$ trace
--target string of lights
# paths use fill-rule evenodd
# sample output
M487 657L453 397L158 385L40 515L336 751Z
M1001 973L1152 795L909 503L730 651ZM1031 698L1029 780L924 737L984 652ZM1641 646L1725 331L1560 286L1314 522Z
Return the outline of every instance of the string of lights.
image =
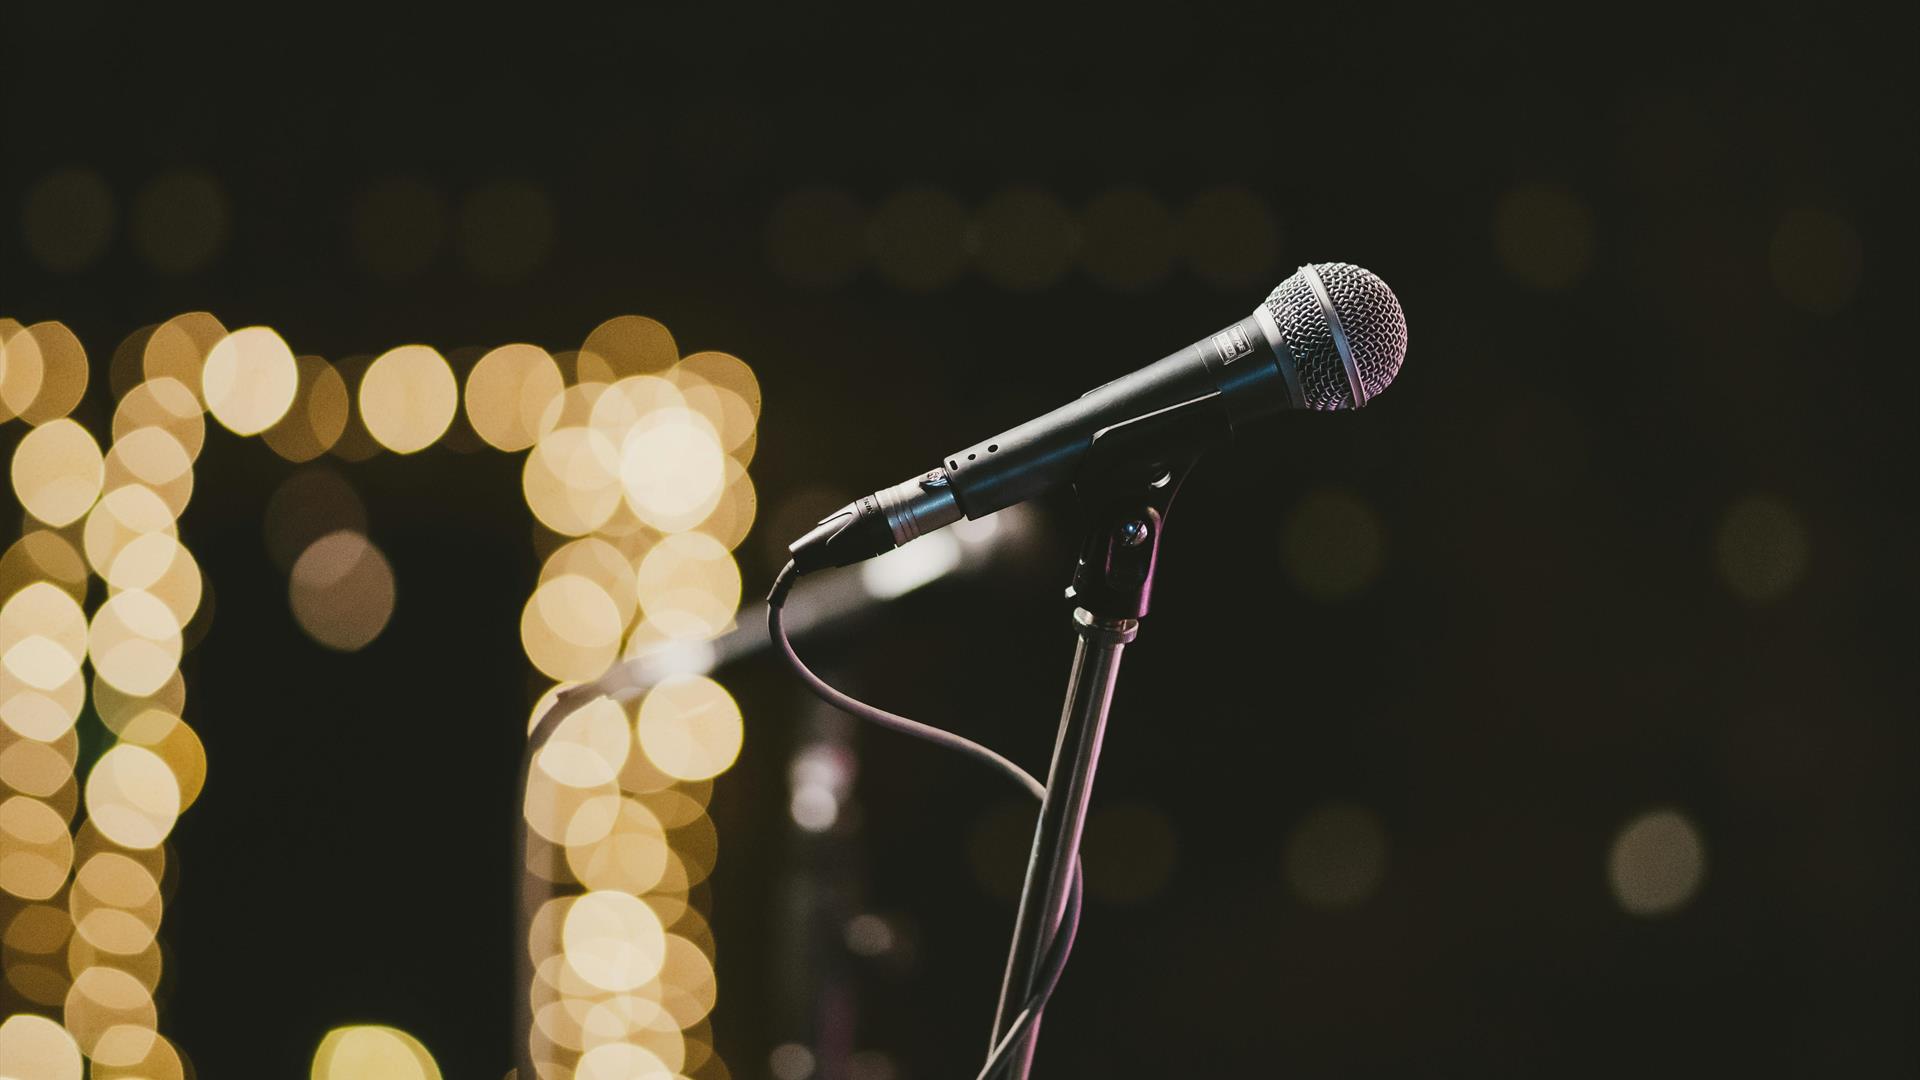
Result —
M461 409L461 383L448 359L425 345L402 345L366 362L297 356L270 327L228 328L198 311L137 332L116 348L108 376L115 403L108 446L70 415L88 390L89 364L79 340L61 324L0 321L0 417L28 425L13 454L10 477L27 523L0 563L0 930L5 962L0 1060L44 1062L47 1075L185 1080L192 1066L161 1030L161 926L171 885L169 836L208 780L208 755L189 722L181 658L210 624L200 567L179 534L210 417L236 435L259 437L290 463L420 452L447 437ZM529 662L559 689L666 641L709 638L729 627L740 599L734 555L757 508L746 470L754 449L760 392L750 368L725 353L680 354L665 326L631 315L601 324L578 350L557 355L520 343L485 352L465 375L465 421L484 444L506 453L528 451L522 481L544 563L520 628ZM540 756L527 802L529 867L554 893L532 928L534 1033L542 1077L617 1077L654 1067L704 1080L727 1077L706 1021L715 999L712 938L699 889L717 858L717 836L705 810L712 779L733 764L743 736L739 709L717 681L694 674L662 683L635 705L585 710ZM288 599L297 623L321 646L350 653L376 640L393 612L395 571L365 531L365 509L338 474L308 468L289 479L267 508L267 544L288 571ZM420 1040L391 1027L357 1023L318 1034L311 1075L320 1080L439 1080L438 1065Z

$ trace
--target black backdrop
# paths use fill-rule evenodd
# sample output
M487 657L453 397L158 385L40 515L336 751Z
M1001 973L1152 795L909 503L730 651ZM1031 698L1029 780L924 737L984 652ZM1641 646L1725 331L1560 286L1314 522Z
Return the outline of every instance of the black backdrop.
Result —
M1914 386L1901 302L1912 161L1901 66L1876 28L1820 18L1812 8L1701 18L1610 9L1471 12L1437 6L1369 22L1273 5L1235 12L899 9L880 17L802 6L779 12L559 9L197 19L166 8L36 5L10 15L0 201L10 214L51 170L96 171L124 209L99 258L67 274L39 264L17 216L0 232L0 313L80 333L97 365L85 417L104 417L104 360L126 333L186 309L266 325L333 358L420 340L443 347L527 340L570 349L601 319L630 311L663 319L685 349L720 348L749 360L767 400L755 470L761 524L740 552L749 590L765 587L782 534L809 511L909 473L950 450L1237 317L1301 261L1344 259L1395 287L1412 327L1400 381L1364 415L1272 424L1205 463L1181 497L1155 611L1124 675L1098 798L1163 814L1174 872L1147 900L1091 905L1041 1067L1059 1075L1898 1074L1914 1066L1912 797L1900 785L1915 737L1898 676L1911 655L1912 536L1894 402ZM300 1075L321 1031L354 1018L393 1023L421 1037L451 1076L497 1076L508 1060L509 785L529 685L519 660L516 615L538 569L517 489L517 461L440 450L346 466L401 584L395 623L366 651L338 657L308 642L290 618L259 521L285 468L264 446L215 433L184 528L218 600L210 634L189 659L190 713L211 761L210 785L178 830L166 1026L206 1074ZM989 1019L1011 908L973 864L1016 802L995 780L935 752L882 737L864 739L863 846L874 908L909 927L909 965L862 975L862 1044L887 1051L904 1077L962 1076ZM859 254L822 286L791 266L793 193L843 191L867 211L929 185L971 210L1027 184L1077 209L1119 184L1178 210L1223 187L1252 238L1182 217L1171 271L1138 292L1072 269L1035 291L974 268L927 289L903 287ZM1068 647L1062 585L1070 508L1049 506L1042 539L972 588L939 588L820 648L823 659L881 701L966 729L1039 769L1050 743ZM764 1076L776 1040L774 891L783 839L785 755L801 708L793 683L761 661L732 671L748 741L713 801L724 853L712 890L721 977L715 1033L735 1076ZM552 209L552 246L510 282L463 270L456 238L383 276L355 255L355 199L408 176L456 202L505 177L541 192ZM1385 873L1365 901L1336 911L1302 903L1288 887L1287 837L1317 807L1366 806L1385 832ZM1700 831L1707 874L1690 903L1665 918L1634 918L1616 905L1607 852L1634 815L1678 807ZM161 274L141 260L123 222L133 194L154 175L188 167L215 179L228 205L225 242L206 266ZM1364 590L1329 601L1287 572L1289 516L1331 487L1362 501L1380 539L1378 570ZM1765 603L1731 592L1716 568L1757 544L1762 570L1805 548L1790 586ZM1761 495L1798 524L1744 540L1729 509Z

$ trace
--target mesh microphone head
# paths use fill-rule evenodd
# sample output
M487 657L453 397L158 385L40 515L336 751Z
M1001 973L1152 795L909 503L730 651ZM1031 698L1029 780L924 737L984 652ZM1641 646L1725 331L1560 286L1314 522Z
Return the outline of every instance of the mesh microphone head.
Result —
M1387 285L1371 272L1347 263L1305 265L1272 292L1264 303L1291 355L1306 407L1320 412L1362 407L1392 382L1403 362L1407 344L1406 323L1399 302Z

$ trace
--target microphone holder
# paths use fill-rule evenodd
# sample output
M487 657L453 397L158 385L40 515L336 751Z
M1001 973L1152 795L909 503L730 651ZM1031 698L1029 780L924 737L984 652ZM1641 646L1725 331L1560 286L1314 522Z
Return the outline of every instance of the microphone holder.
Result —
M1231 429L1220 394L1212 393L1097 431L1074 487L1085 517L1085 531L1068 598L1072 602L1076 647L1058 734L1025 879L990 1045L999 1045L1035 991L1067 905L1097 765L1124 647L1136 638L1140 619L1147 613L1163 528L1172 500L1199 455ZM1002 1075L1011 1080L1028 1080L1041 1016L1033 1015L1018 1045L1008 1049L1010 1060Z

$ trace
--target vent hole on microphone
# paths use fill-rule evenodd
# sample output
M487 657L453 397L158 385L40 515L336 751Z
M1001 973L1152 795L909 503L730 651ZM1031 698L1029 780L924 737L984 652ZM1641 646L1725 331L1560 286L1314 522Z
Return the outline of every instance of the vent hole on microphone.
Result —
M966 458L970 461L975 460L976 455L971 453Z
M958 461L956 460L950 460L949 467L956 470L959 468Z
M987 448L987 452L991 454L997 452L997 444L990 444Z

